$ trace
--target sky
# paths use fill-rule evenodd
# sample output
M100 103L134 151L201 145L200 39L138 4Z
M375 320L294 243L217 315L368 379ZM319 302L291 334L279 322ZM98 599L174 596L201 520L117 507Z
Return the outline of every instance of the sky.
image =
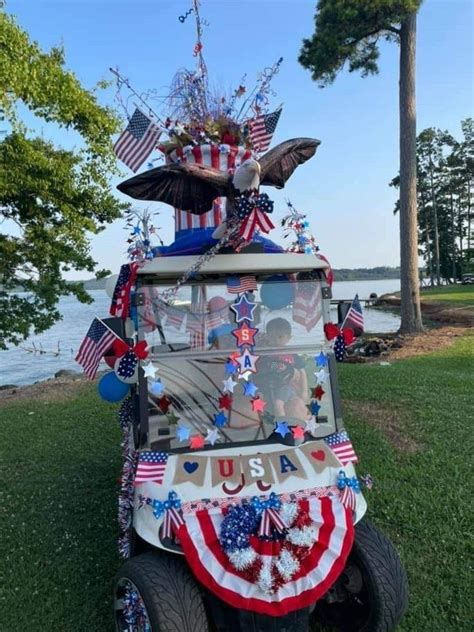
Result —
M275 203L274 224L286 213L286 198L307 217L318 244L335 269L399 264L399 241L398 218L392 214L397 191L387 185L398 171L398 45L382 42L380 46L379 74L363 79L357 73L341 72L332 85L321 90L297 60L303 38L312 35L315 0L202 0L201 17L208 22L203 34L204 52L210 83L227 93L238 86L245 72L247 89L252 88L260 71L283 57L280 73L273 79L271 105L285 104L272 145L292 137L309 136L322 140L316 156L296 171L282 192L266 189ZM195 23L191 15L183 24L177 19L191 6L188 0L6 0L6 10L16 16L18 22L44 50L59 44L65 47L66 67L74 72L85 87L92 88L100 79L111 79L109 67L118 67L138 92L154 89L165 95L174 74L180 68L194 68ZM419 13L417 28L417 130L438 126L460 137L460 120L473 115L473 27L474 1L470 0L425 0ZM92 253L101 268L117 271L126 258L126 234L123 220L118 220L92 239ZM81 142L75 135L26 115L26 121L32 130L69 149ZM160 236L166 244L173 240L174 224L172 207L154 202L152 208L159 211ZM114 90L106 90L99 99L105 104L113 104ZM282 239L278 228L271 235L276 242ZM84 278L84 272L71 273L69 278ZM124 178L132 175L124 166Z

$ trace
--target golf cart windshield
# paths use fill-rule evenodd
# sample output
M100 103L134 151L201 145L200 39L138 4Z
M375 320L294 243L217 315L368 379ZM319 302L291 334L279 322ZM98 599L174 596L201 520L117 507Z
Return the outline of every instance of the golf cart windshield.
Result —
M137 311L139 339L148 341L149 359L158 370L155 375L141 380L141 402L145 397L148 419L148 445L156 449L178 450L193 447L208 447L260 441L293 442L292 427L301 426L311 417L316 421L318 436L326 436L336 430L332 390L335 384L331 369L333 358L324 345L322 314L322 274L317 272L284 276L278 275L255 277L239 276L204 280L180 287L173 304L166 303L161 298L169 286L155 284L145 277L138 290ZM290 429L286 437L275 433L278 422L284 422ZM189 444L195 435L207 439L204 446Z

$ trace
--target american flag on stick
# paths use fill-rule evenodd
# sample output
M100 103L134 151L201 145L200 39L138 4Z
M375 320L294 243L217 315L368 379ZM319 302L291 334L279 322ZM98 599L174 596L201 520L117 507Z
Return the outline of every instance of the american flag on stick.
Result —
M348 463L352 462L356 463L358 462L358 458L355 452L352 444L346 431L345 431L331 435L324 440L344 467Z
M119 274L114 291L110 308L110 314L125 319L128 317L130 309L130 301L131 289L136 280L138 264L136 263L122 265Z
M364 319L361 304L359 300L358 293L353 300L350 308L345 318L341 328L346 327L352 328L357 335L363 334L364 328Z
M98 318L94 319L84 339L81 344L75 359L78 364L83 368L84 372L90 379L94 379L101 359L106 352L112 345L114 341L118 338L114 332L110 329Z
M256 152L265 152L269 147L281 114L282 108L280 107L279 109L272 113L260 115L248 122L250 139L252 143L253 147Z
M122 133L114 145L114 151L117 157L133 171L136 172L145 161L155 146L161 134L161 131L156 124L138 109L137 107L126 128Z
M168 457L167 453L159 452L146 451L140 453L135 477L134 484L136 485L147 482L154 482L160 484L162 484L166 468Z

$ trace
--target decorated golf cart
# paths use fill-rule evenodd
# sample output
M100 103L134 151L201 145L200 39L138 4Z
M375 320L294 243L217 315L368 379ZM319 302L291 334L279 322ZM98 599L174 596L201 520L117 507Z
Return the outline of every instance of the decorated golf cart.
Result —
M305 217L290 204L288 214L279 222L294 241L286 249L271 239L273 203L263 187L283 188L295 170L313 157L320 141L298 137L268 149L282 109L267 113L270 81L282 62L265 71L240 109L235 105L247 90L241 84L228 101L210 96L202 51L198 0L192 3L198 25L197 72L178 72L170 99L175 117L163 120L137 109L116 145L117 155L135 172L156 145L164 158L163 165L147 169L118 185L121 192L135 199L164 203L174 209L175 239L171 245L153 245L154 229L150 210L129 212L129 262L123 266L112 293L111 321L96 321L78 357L86 370L94 375L102 352L113 370L101 378L98 392L110 402L124 398L120 408L123 462L119 507L120 552L126 560L114 581L115 628L120 632L289 630L305 631L312 617L317 624L343 630L393 631L406 609L406 579L397 554L385 536L363 518L367 508L361 487L371 487L370 476L358 477L354 467L359 459L343 424L336 368L354 334L331 322L330 306L332 275L328 261L319 253ZM116 70L119 86L130 87Z

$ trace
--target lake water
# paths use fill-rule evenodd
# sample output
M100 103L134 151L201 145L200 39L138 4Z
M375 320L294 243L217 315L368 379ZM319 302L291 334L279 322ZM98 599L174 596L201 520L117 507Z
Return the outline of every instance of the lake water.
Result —
M94 316L107 317L110 301L104 290L95 290L90 292L94 299L94 303L87 305L81 304L73 297L68 296L60 299L59 306L63 319L46 332L38 336L34 336L18 347L14 347L0 353L0 385L9 384L23 385L50 378L61 369L71 369L79 372L80 368L74 361L74 357ZM392 280L335 282L333 286L333 298L338 299L351 299L357 292L361 298L367 298L373 291L379 296L386 293L400 290L400 280ZM365 332L392 332L399 328L399 315L373 309L364 309ZM34 343L37 348L42 348L46 353L42 354L29 353L21 347L32 347ZM56 356L51 353L57 351L59 345L60 354ZM335 313L333 321L338 321Z

